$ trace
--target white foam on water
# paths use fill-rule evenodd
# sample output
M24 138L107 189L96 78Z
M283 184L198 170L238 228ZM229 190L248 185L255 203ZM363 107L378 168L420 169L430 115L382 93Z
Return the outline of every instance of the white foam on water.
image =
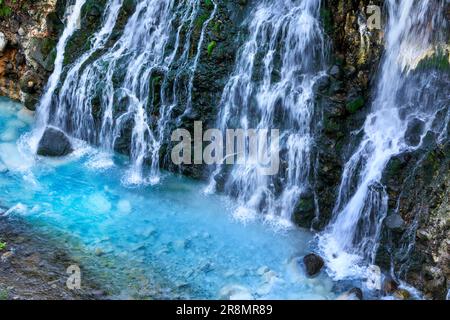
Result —
M0 135L0 140L4 142L11 142L16 140L18 136L17 128L11 127L7 127L7 129L3 131Z
M28 158L24 154L20 152L16 144L14 143L0 143L0 158L5 166L11 171L16 171L22 172L27 171L30 167L30 163Z
M112 154L103 152L97 152L90 156L88 160L85 162L85 166L90 169L103 171L111 168L114 167L114 163Z
M111 211L112 205L111 203L103 193L96 193L88 197L88 201L89 207L93 212L94 214L98 213L103 214L107 213Z
M10 216L14 214L24 215L25 214L28 212L28 207L25 205L21 203L19 203L17 204L8 210L2 215L5 216Z
M118 202L117 207L118 211L123 214L130 214L132 210L132 206L130 202L130 201L122 199Z

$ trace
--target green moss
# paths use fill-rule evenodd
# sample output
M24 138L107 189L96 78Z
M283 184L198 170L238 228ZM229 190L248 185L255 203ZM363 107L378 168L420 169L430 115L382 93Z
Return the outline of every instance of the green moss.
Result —
M325 32L329 34L331 34L333 30L333 23L331 11L329 9L325 9L323 7L320 11L320 14L322 22L323 27Z
M441 71L445 71L449 72L450 68L449 53L442 50L438 50L435 54L420 61L416 69L416 70L420 70L435 69Z
M346 104L346 108L348 112L352 113L356 113L358 111L364 106L365 102L363 97L359 97L355 99Z
M211 56L213 52L217 45L217 42L215 41L211 41L208 45L207 49L208 55L209 56Z
M386 176L390 178L394 177L398 177L401 172L402 166L402 165L401 161L397 158L393 158L388 164L386 170Z
M6 4L4 0L0 0L0 17L7 17L11 15L12 13L12 9ZM15 2L16 2L16 0L12 1Z
M41 43L41 51L43 55L48 56L55 48L57 43L55 39L49 38L44 38L39 41L43 41Z
M195 25L196 29L200 30L203 26L205 22L209 19L210 15L208 13L204 13L197 17L195 21Z
M210 10L214 8L214 2L213 4L212 0L204 0L203 3L204 3L206 8Z
M5 289L1 290L0 291L0 300L3 301L8 300L9 298L9 294L7 290Z
M0 251L4 251L2 250L6 249L7 243L5 242L0 242Z
M326 118L324 121L324 131L329 134L335 134L341 132L341 127L337 121L335 119L331 118Z

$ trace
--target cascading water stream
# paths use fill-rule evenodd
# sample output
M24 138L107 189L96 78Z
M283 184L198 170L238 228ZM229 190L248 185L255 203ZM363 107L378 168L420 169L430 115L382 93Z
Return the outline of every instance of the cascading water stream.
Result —
M241 206L236 212L236 218L245 220L254 218L257 213L262 211L268 219L278 217L277 221L289 223L296 205L303 194L310 191L309 185L311 165L311 147L313 142L314 86L319 78L324 75L325 49L323 34L319 21L320 1L315 0L301 1L267 0L258 4L247 21L249 38L240 50L234 71L223 92L218 119L218 127L224 132L228 129L242 129L247 133L256 128L259 142L266 140L266 130L279 129L281 134L281 151L288 166L275 176L265 175L261 164L256 159L248 159L245 165L239 164L234 166L228 176L224 188L227 193L237 195ZM218 165L213 173L207 192L212 192L219 187L217 182L226 170L225 165ZM269 143L270 152L275 152L273 141Z
M29 141L32 150L36 150L39 140L41 137L45 128L49 123L53 96L59 84L63 68L66 45L70 38L78 28L78 25L82 8L86 1L87 0L76 0L74 5L67 8L71 10L69 15L66 17L65 28L56 46L56 56L54 64L54 69L48 81L42 97L37 108L37 122L34 134L30 136Z
M200 0L142 0L137 2L134 13L130 16L118 40L104 49L117 23L123 0L110 0L105 8L101 29L93 36L90 49L70 66L58 96L57 104L52 105L57 115L46 121L61 128L73 137L84 140L97 145L109 152L113 151L126 130L130 131L130 139L127 143L131 160L130 169L123 182L132 185L149 183L153 184L159 181L160 148L170 136L167 132L171 123L174 109L180 107L179 88L185 86L187 101L183 102L187 113L190 110L194 75L200 56L206 28L216 13L217 5L213 0L214 7L206 20L202 22L199 38L194 49L192 42L202 8ZM41 111L48 119L51 112L51 100ZM156 83L160 83L159 106L154 100ZM169 72L176 69L175 79L168 80ZM151 163L150 172L145 172L144 165L147 162ZM183 73L188 73L188 80L181 79ZM52 95L56 88L56 84L52 90ZM188 84L180 84L187 80Z
M439 1L422 1L419 5L408 0L396 1L388 1L389 17L386 36L386 48L381 72L376 90L371 112L368 116L364 125L364 137L345 167L332 222L327 230L319 239L319 245L326 257L331 271L337 279L356 276L365 270L364 265L374 264L383 222L388 213L388 195L382 183L383 172L391 159L397 155L416 150L425 143L425 137L432 135L437 142L446 134L446 120L449 115L448 104L449 94L439 94L438 77L434 71L418 71L414 70L420 60L433 50L437 50L435 45L439 38L439 30L444 30L445 19L443 18L444 4ZM412 128L419 132L417 141L411 141L410 137Z

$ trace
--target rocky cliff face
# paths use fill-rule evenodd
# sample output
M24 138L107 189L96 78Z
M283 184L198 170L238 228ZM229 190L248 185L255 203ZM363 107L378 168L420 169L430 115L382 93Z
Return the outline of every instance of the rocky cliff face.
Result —
M4 1L5 12L0 17L0 93L13 99L22 101L28 109L34 110L36 104L47 79L53 68L53 62L55 54L54 48L58 37L58 33L62 27L63 15L59 16L56 11L58 4L56 0L49 0L31 1L19 0L17 1Z
M299 202L294 219L299 225L322 230L330 220L344 165L361 138L358 131L362 126L369 111L375 81L383 50L384 34L382 28L370 29L367 22L373 12L368 10L368 5L377 5L383 9L384 0L364 1L336 0L323 0L321 10L322 22L330 44L328 77L318 85L316 101L316 127L315 171L313 179L315 183L315 192ZM448 144L431 146L414 154L403 155L392 160L385 174L384 181L390 196L389 210L395 217L386 222L378 259L378 263L388 271L392 265L404 278L424 291L429 298L444 298L448 288L449 268L449 208L450 153ZM33 109L52 68L54 49L64 18L65 1L43 0L34 2L26 1L6 2L14 9L8 16L0 17L0 94L23 101L28 108ZM183 120L182 127L191 129L195 119L213 125L218 112L217 106L227 79L232 71L237 51L246 35L241 26L242 20L253 5L253 1L234 0L230 1L218 1L218 12L206 30L198 67L195 75L192 102L195 111ZM75 60L86 48L88 37L97 27L105 2L89 0L83 10L81 28L70 42L66 52L66 64ZM120 35L121 29L134 8L133 0L125 1L112 41ZM449 77L448 50L443 59L438 57L423 66L438 69L442 77ZM197 29L191 41L198 42L202 24L211 9L210 1L203 1ZM200 166L188 166L181 169L184 174L203 179L208 171ZM162 151L162 166L174 170L167 158L167 145ZM118 151L127 153L128 143L126 139L118 142ZM154 94L157 101L160 82L154 77ZM180 93L181 102L187 98Z

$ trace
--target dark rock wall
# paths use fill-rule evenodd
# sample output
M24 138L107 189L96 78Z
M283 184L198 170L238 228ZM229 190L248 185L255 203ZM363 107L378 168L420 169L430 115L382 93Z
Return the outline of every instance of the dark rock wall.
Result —
M55 48L59 33L63 27L63 14L57 14L56 7L65 7L66 0L43 0L35 1L17 0L15 1L4 1L3 5L9 7L9 11L0 16L0 31L5 37L7 41L6 46L0 52L0 94L23 102L27 108L34 110L46 81L52 71L55 54Z
M329 77L317 85L316 110L316 137L314 173L315 194L299 202L294 219L300 226L322 230L330 220L335 202L343 168L361 137L356 133L362 126L369 111L383 50L384 34L383 29L366 30L362 27L368 18L367 7L371 4L381 6L383 18L386 13L383 0L364 1L340 0L323 0L321 10L322 23L330 44L329 61ZM386 172L384 181L390 195L390 211L399 214L405 225L398 229L384 228L378 263L387 270L393 265L402 276L425 292L429 297L442 298L447 293L449 272L449 219L450 215L449 198L449 149L448 144L441 146L430 146L427 150L401 156L392 160ZM19 1L15 4L17 10L7 18L0 18L1 30L8 40L7 46L0 54L0 93L21 100L32 109L52 68L52 58L58 35L61 29L66 1L42 1ZM237 52L246 37L242 21L255 2L244 0L218 1L218 12L207 28L198 67L195 76L192 98L193 112L184 119L181 124L173 123L172 127L180 126L191 130L195 120L202 120L206 125L214 127L218 112L217 107L225 84L234 67ZM68 44L65 64L71 64L86 48L88 38L97 27L106 0L89 0L83 9L81 29ZM201 166L171 167L167 145L162 149L161 165L169 170L178 171L195 178L205 178L208 174L208 169ZM111 39L111 45L116 40L134 7L133 0L126 0L114 34ZM199 19L210 13L212 4L204 0ZM156 81L153 93L157 113L159 87ZM127 153L127 139L118 143L118 151ZM199 20L199 26L193 36L193 44L198 42L202 24ZM448 64L431 65L442 69L443 75L448 75ZM180 90L180 105L187 100L185 94ZM170 84L175 76L173 72L166 76Z

